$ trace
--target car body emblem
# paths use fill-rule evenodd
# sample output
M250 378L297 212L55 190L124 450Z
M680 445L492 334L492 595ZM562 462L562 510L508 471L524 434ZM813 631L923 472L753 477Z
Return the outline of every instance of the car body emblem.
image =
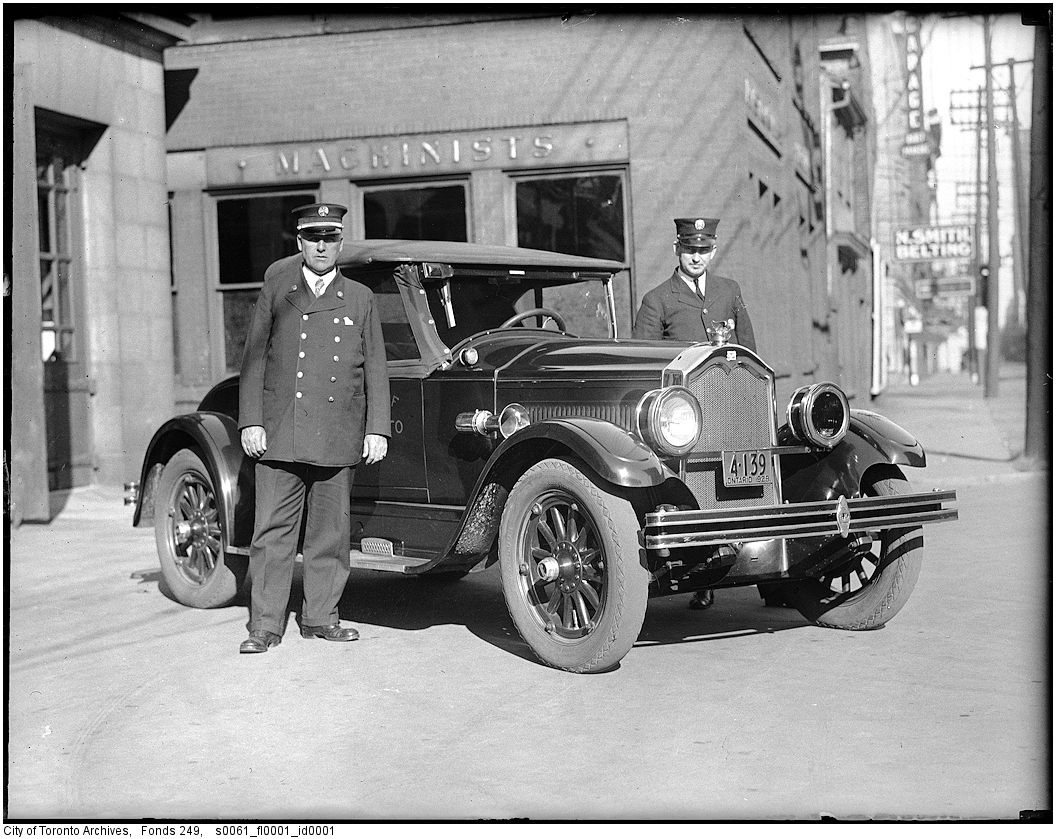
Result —
M850 511L845 497L841 495L838 500L836 511L836 519L841 537L846 538L849 534L851 519Z
M726 359L729 361L735 361L737 356L736 350L728 350L726 353Z

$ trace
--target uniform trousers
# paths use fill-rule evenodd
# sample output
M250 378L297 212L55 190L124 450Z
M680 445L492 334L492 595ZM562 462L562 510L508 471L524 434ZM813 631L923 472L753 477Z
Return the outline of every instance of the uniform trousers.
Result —
M339 622L338 605L349 575L351 466L326 467L294 462L258 461L255 466L255 527L250 550L251 606L249 629L283 634L288 608L302 515L307 514L303 544L303 600L300 623L309 626L326 626Z

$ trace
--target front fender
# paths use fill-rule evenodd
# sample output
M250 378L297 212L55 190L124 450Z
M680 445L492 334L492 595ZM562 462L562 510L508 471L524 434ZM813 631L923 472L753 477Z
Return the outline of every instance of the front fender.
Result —
M601 479L615 485L631 489L654 487L677 475L665 465L648 446L617 426L601 420L584 418L550 420L534 423L499 444L488 459L470 494L467 506L453 539L434 562L420 569L425 572L437 565L459 564L487 553L495 540L506 496L518 477L532 464L544 458L572 454Z
M141 489L133 518L133 525L148 524L153 520L156 483L161 470L175 452L183 448L192 449L201 457L213 480L218 511L228 543L225 547L248 546L252 536L254 496L254 461L244 455L236 421L226 414L207 412L197 412L178 416L168 421L159 428L148 445L141 472Z
M851 409L850 430L879 452L891 464L922 468L926 466L926 456L923 448L914 436L896 423L879 414L863 409Z
M533 461L549 455L539 453L541 444L552 449L555 445L570 450L592 470L609 483L628 488L642 488L656 486L675 475L646 444L612 423L590 418L548 420L532 424L502 442L494 451L485 466L474 493L488 480L490 475L502 463L516 458L516 453L531 451Z
M901 466L924 467L926 463L924 450L917 440L900 426L880 415L867 411L856 409L851 411L850 427L844 439L831 450L816 450L806 454L783 457L781 463L784 500L795 501L829 500L843 495L849 498L860 493L864 477L870 469L879 466ZM785 425L779 433L779 439L785 439L790 433Z

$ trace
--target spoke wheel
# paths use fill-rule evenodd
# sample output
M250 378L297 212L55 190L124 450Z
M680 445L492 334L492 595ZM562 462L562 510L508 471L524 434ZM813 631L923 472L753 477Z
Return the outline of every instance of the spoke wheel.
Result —
M790 583L785 590L790 601L805 617L822 626L852 630L867 630L881 627L904 607L914 589L923 560L923 528L917 527L892 529L868 534L872 540L871 549L854 554L851 558L829 569L819 579ZM910 484L898 469L875 478L864 486L866 495L877 496L908 494L911 490Z
M155 535L163 579L173 597L186 605L203 608L227 605L236 598L245 570L245 562L238 558L225 556L223 526L211 476L199 457L192 451L184 449L177 452L162 471L155 499Z
M636 513L627 501L600 488L570 462L549 459L529 468L509 494L500 529L500 559L504 595L514 623L535 654L548 665L576 672L598 672L613 668L633 645L644 619L649 579L641 563Z

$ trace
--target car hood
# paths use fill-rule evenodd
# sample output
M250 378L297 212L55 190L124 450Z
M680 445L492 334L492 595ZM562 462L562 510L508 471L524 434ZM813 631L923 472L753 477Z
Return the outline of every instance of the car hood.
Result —
M517 330L517 334L493 335L472 343L479 355L478 366L495 371L496 381L531 380L570 380L646 378L659 380L662 371L688 344L680 342L592 339L574 338L536 330L527 331Z

